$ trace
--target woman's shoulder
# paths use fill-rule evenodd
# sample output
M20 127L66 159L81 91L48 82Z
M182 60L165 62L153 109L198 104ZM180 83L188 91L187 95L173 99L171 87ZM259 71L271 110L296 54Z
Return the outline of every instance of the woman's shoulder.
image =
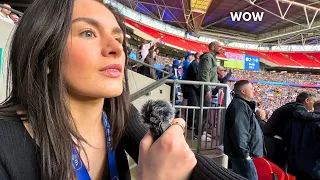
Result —
M23 124L23 121L19 119L15 118L14 119L10 118L0 118L0 143L1 141L2 140L7 138L5 137L9 137L13 138L15 137L17 138L22 135L25 136L25 130L26 130Z
M15 153L15 152L27 150L31 148L34 148L35 144L35 142L31 137L26 129L22 120L18 119L6 119L0 118L0 154L6 151L11 149L13 151L10 153Z
M26 177L33 177L33 179L38 179L40 173L39 169L39 152L36 144L30 136L24 126L23 122L19 119L15 120L9 120L1 118L0 121L0 161L2 162L0 165L0 169L6 169L5 173L9 175L12 179L23 179ZM1 178L4 172L0 171L0 176Z

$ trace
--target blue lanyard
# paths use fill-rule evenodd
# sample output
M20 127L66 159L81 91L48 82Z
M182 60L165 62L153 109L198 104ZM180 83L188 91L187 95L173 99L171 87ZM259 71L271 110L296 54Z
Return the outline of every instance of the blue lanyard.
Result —
M115 151L114 152L112 148L111 145L111 128L107 118L105 114L103 112L102 117L106 133L107 142L108 160L110 170L110 174L111 180L117 180L119 179L117 169ZM73 168L76 174L78 180L91 180L91 179L87 170L82 161L78 152L74 146L72 149L72 162Z

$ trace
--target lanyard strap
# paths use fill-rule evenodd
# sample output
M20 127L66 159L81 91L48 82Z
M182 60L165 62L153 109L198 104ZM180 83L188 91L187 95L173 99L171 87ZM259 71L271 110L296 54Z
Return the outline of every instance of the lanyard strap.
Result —
M118 176L117 168L115 151L112 149L111 144L111 128L106 115L103 112L102 117L103 123L105 128L107 141L108 161L109 166L110 170L110 176L111 180L117 180L119 179ZM72 162L73 168L76 174L78 180L91 180L91 179L87 170L81 159L81 158L78 152L74 146L72 149Z

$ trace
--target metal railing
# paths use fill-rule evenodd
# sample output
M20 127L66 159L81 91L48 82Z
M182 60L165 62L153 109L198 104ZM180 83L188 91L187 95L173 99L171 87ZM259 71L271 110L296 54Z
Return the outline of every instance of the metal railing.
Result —
M196 106L191 106L177 105L173 103L173 108L180 110L179 116L182 117L183 115L187 125L192 126L185 130L185 136L192 150L195 150L197 154L204 150L211 150L215 149L222 144L223 136L224 124L224 118L226 109L227 91L227 84L213 83L196 81L174 80L166 80L167 83L171 83L174 87L178 84L184 84L193 86L195 85L199 86L197 94L199 101ZM204 91L204 86L206 85L214 87L213 89L217 88L224 93L224 100L223 104L218 105L221 100L218 95L218 104L213 103L206 107L204 105L205 98ZM172 102L175 102L176 94L176 89L174 88L172 96ZM202 134L206 137L204 143L201 138ZM196 135L195 131L199 131ZM207 133L203 134L204 130ZM195 137L197 138L195 143ZM207 141L208 138L211 141ZM205 124L203 127L203 122ZM193 111L190 113L189 111Z
M151 68L162 73L163 75L161 79L156 81L141 89L134 93L130 96L131 101L133 101L145 95L151 91L166 83L166 80L174 75L172 74L174 73L170 73L154 67L154 66L148 64L144 62L127 57L129 62L130 61L144 66ZM164 76L165 75L167 76Z
M21 16L23 15L23 13L19 11L8 7L3 5L4 4L0 4L0 7L8 10L11 11L11 12Z

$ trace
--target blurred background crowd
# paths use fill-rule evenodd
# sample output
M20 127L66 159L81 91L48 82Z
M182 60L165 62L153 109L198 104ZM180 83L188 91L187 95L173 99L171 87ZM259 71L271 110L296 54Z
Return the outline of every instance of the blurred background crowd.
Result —
M0 7L0 19L1 19L10 23L14 24L18 23L19 19L19 16L16 14L5 8ZM10 8L12 7L8 4L1 4L6 7Z

